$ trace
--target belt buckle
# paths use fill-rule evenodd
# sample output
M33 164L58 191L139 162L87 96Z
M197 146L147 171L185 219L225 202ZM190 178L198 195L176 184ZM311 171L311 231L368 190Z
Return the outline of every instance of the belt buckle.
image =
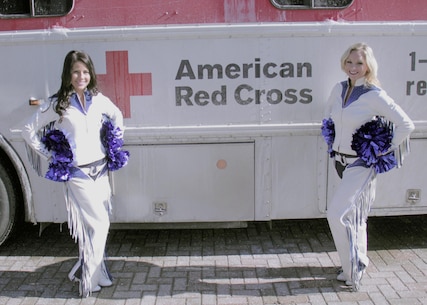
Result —
M342 162L343 165L347 165L348 164L347 159L345 155L341 154L341 158Z
M90 167L89 170L89 175L91 176L95 176L97 172L97 167L98 166L94 165Z

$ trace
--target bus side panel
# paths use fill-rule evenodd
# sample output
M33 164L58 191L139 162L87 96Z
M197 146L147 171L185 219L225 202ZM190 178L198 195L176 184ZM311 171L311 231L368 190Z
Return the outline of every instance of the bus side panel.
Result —
M421 213L417 210L427 211L426 189L425 187L427 179L427 161L426 157L427 145L427 139L412 139L410 144L411 148L411 152L404 161L402 168L393 170L387 173L378 176L377 187L377 197L372 209L372 214L383 214L387 213L394 214L398 214L405 210L409 213Z
M273 139L272 152L272 178L273 200L271 218L276 219L305 218L310 218L317 217L321 214L320 206L323 200L319 195L317 187L319 180L323 178L318 175L322 172L318 167L318 157L319 151L318 147L317 136L291 136L289 137L276 137Z
M416 182L425 178L417 166L423 159L422 152L426 145L415 142L427 138L427 107L425 107L427 58L427 24L324 24L262 25L153 28L69 30L66 37L54 32L20 33L19 37L0 35L2 54L0 65L6 71L20 71L0 74L0 83L2 96L1 133L17 146L22 158L26 158L20 134L23 122L35 108L28 105L30 96L43 99L55 92L59 86L63 58L70 49L86 50L93 58L101 84L101 90L122 108L125 115L125 141L132 153L129 167L113 174L116 198L114 221L193 221L187 210L194 211L200 220L212 221L236 219L266 220L280 218L324 217L327 188L329 195L337 183L333 167L326 174L316 160L327 160L326 148L319 150L320 124L332 85L346 78L339 65L340 56L347 46L357 41L365 41L373 47L380 66L380 80L387 91L415 122L413 157L395 175L404 173L407 185L393 199L392 206L408 208L403 193L409 188L420 189L425 194L426 188ZM35 177L27 162L35 194L36 213L39 221L61 221L64 210L60 201L60 185ZM230 165L221 171L215 165L222 158ZM152 205L167 202L167 213L160 216L161 208ZM378 195L379 207L389 203ZM164 166L171 160L178 160L169 166ZM230 142L244 142L234 147ZM212 210L219 202L224 205ZM53 186L57 195L51 196ZM221 179L220 173L229 175ZM408 211L416 211L412 205Z
M141 0L137 1L131 0L75 0L74 8L68 15L61 17L13 18L9 19L5 18L0 18L0 31L15 31L35 29L44 29L56 27L75 28L81 28L115 26L142 26L188 24L222 24L263 23L276 22L280 23L303 22L321 22L326 20L341 21L403 21L424 20L427 12L427 7L424 0L403 1L399 0L378 0L374 1L354 0L347 8L297 9L276 9L269 0L186 0L164 1Z
M195 144L127 146L131 154L129 164L121 170L113 173L114 193L113 200L114 204L112 221L122 223L151 222L213 222L254 220L255 193L254 186L254 143L228 143L224 144Z
M63 189L65 184L51 181L43 177L39 177L27 160L26 149L23 142L13 142L15 150L19 153L23 162L27 169L27 173L29 176L31 184L31 190L34 203L34 215L37 222L47 222L62 223L67 221L67 216ZM42 162L41 164L43 173L47 172L48 166L48 162Z

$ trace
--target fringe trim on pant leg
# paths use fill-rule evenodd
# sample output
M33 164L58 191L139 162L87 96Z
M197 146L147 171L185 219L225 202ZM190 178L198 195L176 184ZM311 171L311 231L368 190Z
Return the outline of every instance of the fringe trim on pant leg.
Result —
M88 273L88 268L86 263L91 251L93 253L93 247L89 233L84 224L81 220L82 218L80 209L74 197L69 192L68 184L64 182L65 188L64 192L65 194L66 207L68 214L68 225L70 232L71 237L79 244L79 249L81 260L81 276L79 286L80 296L87 297L92 289L91 284L90 277Z
M79 203L80 198L76 198L76 195L71 192L70 182L64 183L65 187L64 193L65 195L66 206L68 214L68 224L71 236L79 243L79 250L82 261L81 269L82 273L80 281L80 294L82 297L86 297L90 295L93 288L92 285L92 278L94 270L90 270L88 262L90 261L95 249L94 250L92 231L88 229L88 226L83 219L83 212ZM88 174L92 174L92 168L79 168L79 171L84 175L80 178L75 177L74 179L87 179L87 183L96 183L97 180L102 177L107 178L108 172L106 169L106 162L96 168L93 177ZM109 187L109 188L97 193L103 197L99 198L109 213L111 210L111 191ZM103 269L105 265L104 263L100 268Z
M348 238L349 238L350 250L351 274L352 288L354 291L358 291L360 287L360 283L363 272L366 266L361 260L360 256L360 252L358 248L358 239L360 238L358 235L359 227L363 225L366 221L373 202L375 198L376 179L376 171L372 166L368 177L356 196L352 204L344 215L343 219L346 226Z
M89 231L82 220L82 215L79 204L70 191L67 182L64 185L65 189L64 191L67 211L68 213L68 225L72 238L77 242L78 240L80 256L82 258L81 271L81 276L79 289L81 297L86 297L90 295L93 288L90 271L88 267L88 260L94 252L91 233ZM109 191L105 193L104 205L109 209L111 209L111 194ZM106 269L106 265L102 264L102 269ZM103 271L109 274L107 270ZM111 280L111 275L108 276Z

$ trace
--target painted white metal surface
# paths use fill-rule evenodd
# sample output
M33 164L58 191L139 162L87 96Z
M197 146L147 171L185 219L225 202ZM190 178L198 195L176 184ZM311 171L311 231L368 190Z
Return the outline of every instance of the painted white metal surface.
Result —
M113 209L114 215L112 221L123 223L150 222L199 222L246 221L254 219L254 160L254 143L228 143L226 144L195 144L135 146L130 148L131 158L127 167L120 171L114 172L115 192Z
M113 175L115 194L115 207L112 219L117 222L178 222L260 220L323 217L328 197L337 181L320 134L320 126L329 92L333 85L345 77L340 70L339 58L348 45L358 41L365 41L373 47L380 66L380 78L385 89L408 113L415 122L413 153L402 168L380 179L374 213L380 215L414 213L426 213L427 203L423 195L417 203L408 203L405 197L408 189L427 190L419 181L425 181L423 152L427 150L427 110L425 106L427 58L427 23L327 23L145 27L67 30L61 29L0 34L1 64L3 71L21 71L0 74L2 114L0 122L2 131L24 160L32 185L36 220L62 222L65 218L60 185L36 177L24 159L24 148L19 133L22 122L35 109L27 105L30 97L45 98L57 91L63 58L70 49L83 49L93 57L98 75L109 75L107 54L126 51L129 74L151 74L151 93L131 95L128 102L122 102L128 108L125 139L132 156L129 167ZM167 203L167 213L160 215L155 203ZM227 161L227 170L219 170L215 164L221 159ZM124 98L109 95L114 100ZM399 186L388 186L388 181Z

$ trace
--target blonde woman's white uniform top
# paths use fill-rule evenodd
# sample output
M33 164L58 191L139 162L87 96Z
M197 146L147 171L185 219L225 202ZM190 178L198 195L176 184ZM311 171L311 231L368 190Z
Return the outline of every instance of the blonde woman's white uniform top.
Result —
M357 154L351 147L352 137L356 130L361 127L364 123L371 121L376 116L382 116L394 123L395 127L392 144L395 148L405 140L414 129L414 124L404 111L394 101L384 90L378 88L364 92L364 88L365 78L360 78L357 82L345 106L343 104L343 96L347 92L343 92L345 82L339 83L334 87L329 98L328 104L331 108L329 116L334 121L335 127L335 139L333 145L333 150L344 154L353 155Z

